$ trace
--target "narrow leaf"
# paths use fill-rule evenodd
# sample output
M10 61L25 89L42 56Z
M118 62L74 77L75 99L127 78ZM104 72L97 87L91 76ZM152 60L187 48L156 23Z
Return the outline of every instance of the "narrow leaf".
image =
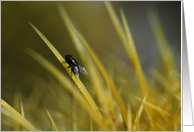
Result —
M12 107L2 99L1 100L1 107L2 105L1 110L2 114L6 115L7 116L15 121L24 127L28 130L32 131L36 131L39 129L37 129L29 122L20 114Z
M139 123L139 121L143 108L143 103L145 102L147 95L148 94L146 94L143 99L143 101L140 106L137 114L133 125L133 131L136 131L138 127Z
M55 131L59 131L59 130L56 125L56 124L53 119L48 110L45 108L46 111L52 126L53 126L53 127Z
M84 108L88 111L90 115L91 114L94 120L97 124L97 125L102 126L102 121L98 119L92 110L91 112L91 109L83 97L80 93L80 92L76 90L71 82L66 78L64 74L56 68L49 62L37 53L29 49L28 48L28 52L27 53L33 58L37 61L43 66L57 78L64 87L74 95L74 98L75 96L83 107ZM81 81L77 82L77 80L80 80L76 78L75 75L72 75L74 81L76 81L76 85L80 87L83 87ZM66 66L65 67L69 74L71 74L71 72L67 65L69 64L66 63L62 63ZM79 84L81 83L82 85Z

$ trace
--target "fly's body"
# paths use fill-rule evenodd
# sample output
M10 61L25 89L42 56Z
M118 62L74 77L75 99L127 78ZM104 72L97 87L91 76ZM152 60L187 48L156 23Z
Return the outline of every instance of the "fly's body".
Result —
M71 71L73 72L77 79L78 78L79 80L79 72L81 72L86 75L87 75L87 72L84 67L80 64L70 55L66 55L65 58L66 62L70 65L68 66L71 67Z

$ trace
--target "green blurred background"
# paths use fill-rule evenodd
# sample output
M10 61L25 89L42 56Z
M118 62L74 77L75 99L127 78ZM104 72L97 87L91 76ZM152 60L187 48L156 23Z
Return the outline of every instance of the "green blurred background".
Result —
M24 98L28 98L35 83L38 77L43 78L47 80L48 76L51 76L44 68L23 51L27 48L33 49L51 62L58 68L66 74L67 74L65 70L50 50L28 23L28 21L35 25L47 38L63 56L70 54L83 65L69 35L65 26L62 21L55 2L42 2L34 1L30 2L22 1L18 2L8 1L2 1L1 4L1 97L10 104L12 104L14 93L19 90ZM151 28L146 11L146 6L151 4L156 6L166 35L169 43L174 51L177 61L180 66L181 40L181 2L129 2L111 2L118 15L120 16L119 8L123 8L132 33L137 51L145 73L149 76L149 69L154 67L158 51L156 40ZM70 17L95 51L101 60L105 59L104 53L111 53L120 58L130 65L130 64L126 55L103 2L101 1L97 1L93 2L62 2ZM79 76L85 78L84 74Z

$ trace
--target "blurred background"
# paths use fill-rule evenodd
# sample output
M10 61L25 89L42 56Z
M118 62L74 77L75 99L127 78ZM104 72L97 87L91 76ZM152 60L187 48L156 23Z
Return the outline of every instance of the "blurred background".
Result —
M13 103L14 94L18 91L22 94L22 98L27 99L30 97L33 88L37 81L37 78L41 78L45 80L52 78L51 74L33 59L25 53L26 48L29 48L39 53L67 75L65 70L50 50L33 29L28 22L30 22L40 30L62 55L71 54L79 62L83 65L75 48L68 32L60 16L55 2L43 2L35 1L31 2L23 1L18 2L8 1L2 1L1 4L1 98L3 99L12 105ZM143 69L147 76L149 76L149 69L153 67L156 61L158 51L155 37L151 28L146 11L146 7L149 5L155 5L158 11L163 28L168 41L172 48L175 54L177 62L180 68L181 54L181 2L133 2L125 1L127 2L111 2L119 17L120 15L119 9L123 7L134 41ZM102 61L106 63L104 55L107 53L113 54L130 65L129 61L118 36L114 28L104 4L102 1L82 2L61 2L73 21ZM85 75L79 75L82 77L85 79Z

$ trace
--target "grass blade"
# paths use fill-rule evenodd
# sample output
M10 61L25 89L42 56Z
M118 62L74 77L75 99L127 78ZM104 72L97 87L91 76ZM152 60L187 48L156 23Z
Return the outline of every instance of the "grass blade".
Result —
M72 105L73 109L73 114L72 112L73 116L72 114L73 118L73 131L77 131L78 127L77 126L77 107L76 100L73 100L73 105L72 103L73 107ZM91 119L91 116L90 117Z
M86 66L86 68L90 74L88 75L94 87L95 92L100 105L105 110L104 108L106 108L106 99L104 93L102 82L99 72L98 72L96 67L88 53L85 50L85 49L76 35L70 28L68 25L74 26L73 25L73 24L65 9L64 8L61 3L57 3L58 9L61 16L63 20L64 24L67 28L75 46L83 62Z
M128 107L128 118L127 131L132 131L132 114L131 109L129 104Z
M126 20L126 19L122 10L121 11L121 16L125 31L124 33L124 31L122 25L113 8L109 1L105 1L105 4L112 21L114 26L121 41L123 45L125 52L126 52L129 59L132 65L134 70L135 70L137 76L141 87L143 97L147 91L148 93L148 85L146 79L142 70L141 65L139 61L138 55L137 55L133 40L133 39L128 26ZM126 35L125 33L126 32Z
M20 110L20 114L24 117L25 117L23 105L21 100L21 96L19 96L19 100Z
M90 116L91 114L94 120L97 124L98 125L101 127L103 125L101 120L94 115L94 111L91 111L91 108L90 108L85 100L81 94L74 88L73 84L69 81L68 80L62 73L49 62L46 60L41 56L37 53L29 49L28 48L28 52L27 53L33 58L37 61L50 72L57 78L64 87L74 95L74 97L77 97L77 99L83 107L84 108L89 112ZM63 63L67 69L65 70L68 70L68 73L71 74L71 72L69 68L67 68L68 66L68 64L67 63ZM71 75L73 76L73 80L74 80L80 80L76 78L75 75ZM84 86L80 85L81 81L78 82L76 81L76 83L79 83L79 87L83 87ZM89 100L90 102L89 98L87 98L87 102ZM82 92L84 92L83 90Z
M115 30L116 30L119 37L123 45L125 50L129 49L128 48L128 44L126 38L126 34L125 36L124 30L120 21L119 20L119 19L116 14L112 6L109 1L106 1L104 2L110 17L115 28ZM128 56L129 57L130 57L129 53L127 50L126 52Z
M150 91L147 90L149 90L146 78L143 72L139 59L135 46L133 40L129 27L127 23L126 18L124 14L123 10L121 10L121 16L125 31L126 32L127 40L129 47L126 49L129 55L130 55L129 58L134 69L139 81L142 92L142 95L145 96L145 93Z
M143 101L140 106L138 112L134 121L133 127L132 127L134 132L135 131L138 129L139 121L141 114L143 110L143 102L144 104L147 96L147 94L146 94L143 99Z
M119 94L115 85L113 81L109 75L108 74L103 65L95 54L94 52L86 41L81 34L77 31L72 23L68 17L66 12L65 11L61 6L60 4L59 8L60 12L61 13L65 23L68 28L69 31L70 29L70 33L75 34L77 35L77 36L82 43L85 48L88 52L93 60L97 66L103 77L107 84L110 88L113 94L113 95L115 98L123 116L125 122L128 123L127 120L127 111L123 101ZM74 35L74 39L78 40L75 37L75 35Z
M15 121L17 122L28 130L33 131L40 131L37 129L29 122L20 114L12 107L2 99L1 100L1 105L3 108L1 110L2 114L3 114L9 117Z
M153 109L154 109L162 114L166 115L167 116L172 118L173 116L170 114L165 110L149 102L145 101L145 104ZM135 98L137 99L141 101L141 99L139 98Z
M178 84L181 85L180 82L181 82L178 76L177 75L177 69L174 56L173 57L173 52L168 42L163 29L162 26L158 13L155 7L154 6L151 6L147 7L147 12L150 24L156 38L157 42L157 43L159 47L161 58L160 58L161 60L158 66L161 71L161 72L170 83L170 86L168 87L171 87L172 91L176 92L176 83L180 83Z
M20 94L19 97L19 104L20 108L19 111L21 115L25 118L24 110L21 98ZM21 125L20 127L20 131L24 130Z
M65 63L65 60L61 55L56 49L44 35L32 24L29 22L29 23L37 33L42 39L54 54L60 62L61 63Z
M52 126L53 127L55 131L59 131L59 130L56 125L56 124L53 119L48 110L45 108L46 111Z
M146 118L156 126L158 126L156 127L163 131L168 131L168 130L164 128L164 127L157 123L152 120L150 120L150 119L146 117Z
M93 127L91 115L90 117L90 131L93 131Z
M67 63L66 64L64 59L60 54L55 48L46 38L34 25L30 23L30 24L34 29L47 45L58 59L62 64L67 71L68 73L71 77L75 83L86 99L93 111L100 120L103 120L103 117L94 101L93 100L89 93L83 84L80 80L81 79L77 79L73 73L72 75L72 72L70 68L68 68L69 66Z
M88 52L98 68L103 77L109 88L110 88L113 95L115 99L116 100L122 114L124 120L126 124L128 123L127 118L127 110L123 101L123 100L120 95L115 84L110 76L106 70L102 63L93 50L89 45L82 35L73 27L70 25L68 25L72 28L70 29L75 32L77 36L80 40Z
M175 121L180 114L181 116L181 105L177 110L175 114L170 122L169 124L168 122L168 126L166 128L169 132L174 124L175 126Z
M152 123L153 119L145 104L145 100L144 103L141 99L142 102L147 115L151 125L151 128L152 132L155 126L153 122Z

